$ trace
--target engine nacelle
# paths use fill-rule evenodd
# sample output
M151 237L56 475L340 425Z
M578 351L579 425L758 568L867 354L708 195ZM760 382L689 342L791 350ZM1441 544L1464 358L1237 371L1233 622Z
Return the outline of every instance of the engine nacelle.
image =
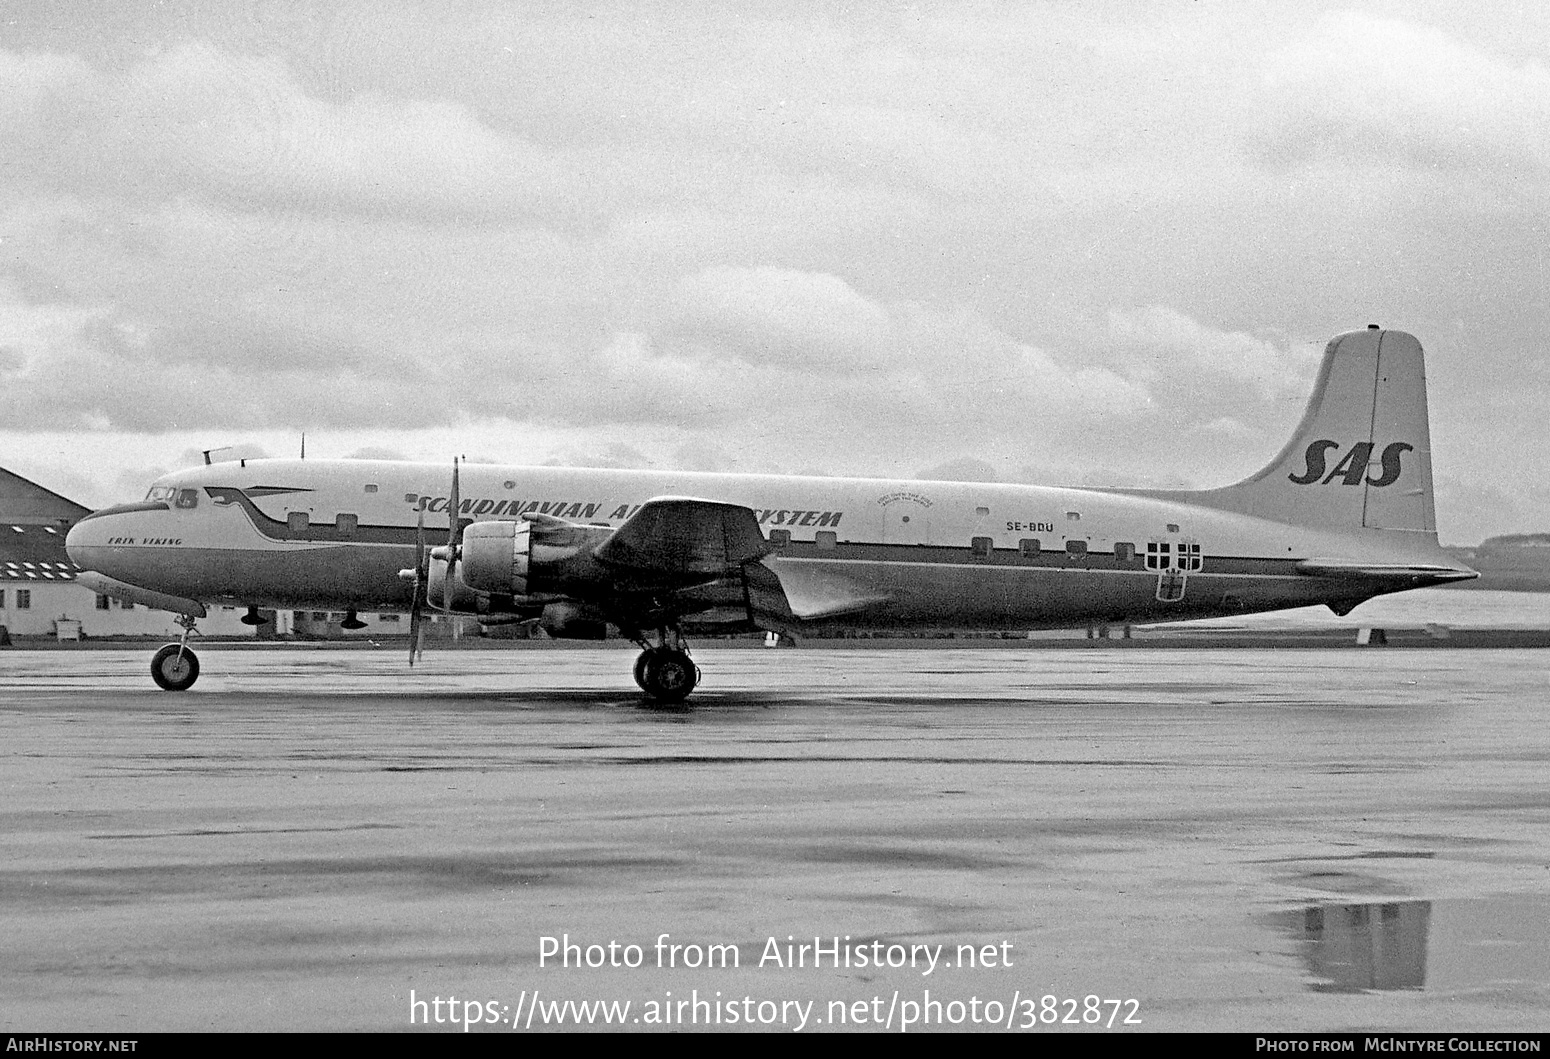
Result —
M458 572L463 584L479 592L520 597L552 593L582 592L609 584L607 573L592 555L596 548L614 532L610 527L584 526L541 517L534 520L476 522L464 528Z
M529 593L529 576L532 559L532 522L516 521L475 522L463 530L459 573L464 583L479 591L524 596Z

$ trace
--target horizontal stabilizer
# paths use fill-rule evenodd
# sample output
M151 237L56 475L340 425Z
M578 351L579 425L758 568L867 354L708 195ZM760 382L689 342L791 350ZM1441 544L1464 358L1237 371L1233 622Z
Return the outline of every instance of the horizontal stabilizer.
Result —
M1296 568L1299 573L1311 576L1363 581L1401 581L1422 584L1440 584L1475 579L1480 574L1468 569L1428 564L1386 564L1337 559L1312 558L1298 563Z
M743 506L693 498L659 497L648 501L594 552L595 558L609 566L691 580L717 577L766 555L771 549L761 533L755 512Z

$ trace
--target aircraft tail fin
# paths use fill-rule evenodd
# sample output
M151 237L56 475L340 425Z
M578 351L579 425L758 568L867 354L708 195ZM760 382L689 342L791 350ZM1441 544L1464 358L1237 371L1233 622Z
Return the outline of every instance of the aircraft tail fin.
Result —
M1411 334L1372 327L1334 337L1327 346L1308 407L1291 440L1265 468L1232 486L1172 496L1195 503L1287 523L1337 531L1358 529L1435 536L1436 529L1423 349Z

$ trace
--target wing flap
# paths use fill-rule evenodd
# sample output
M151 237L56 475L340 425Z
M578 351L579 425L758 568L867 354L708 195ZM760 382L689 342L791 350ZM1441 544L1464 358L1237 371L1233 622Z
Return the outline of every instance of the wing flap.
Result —
M771 557L766 559L761 567L749 567L751 593L756 588L761 590L754 599L755 609L800 620L815 620L856 612L889 600L889 595L858 582L831 569L829 564Z

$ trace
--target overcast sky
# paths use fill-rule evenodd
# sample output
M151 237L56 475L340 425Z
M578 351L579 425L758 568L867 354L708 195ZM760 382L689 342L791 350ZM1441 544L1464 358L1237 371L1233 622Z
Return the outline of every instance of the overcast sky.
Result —
M215 446L272 455L351 455L670 468L1119 485L1217 485L1248 475L1276 453L1300 416L1326 339L1371 322L1414 332L1427 348L1440 528L1445 543L1550 527L1547 251L1550 192L1550 6L1536 3L1014 3L897 5L477 3L11 3L0 6L0 464L92 506L143 496L149 480Z

